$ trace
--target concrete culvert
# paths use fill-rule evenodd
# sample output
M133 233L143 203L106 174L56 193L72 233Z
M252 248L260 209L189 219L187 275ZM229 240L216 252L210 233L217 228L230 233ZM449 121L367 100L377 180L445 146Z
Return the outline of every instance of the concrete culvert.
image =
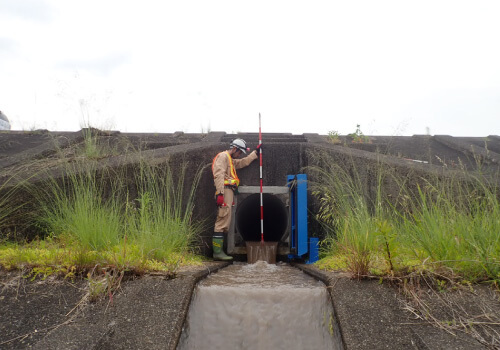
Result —
M245 241L260 241L261 237L260 214L260 193L250 195L238 203L235 216L235 224L237 230ZM288 210L281 199L271 194L263 194L264 222L264 237L265 241L279 242L288 228Z

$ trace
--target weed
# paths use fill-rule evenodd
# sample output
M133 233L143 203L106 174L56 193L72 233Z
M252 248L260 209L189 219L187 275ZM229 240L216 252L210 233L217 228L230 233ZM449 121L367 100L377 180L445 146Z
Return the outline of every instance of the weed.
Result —
M358 124L357 123L355 132L353 133L348 134L348 136L352 138L352 142L355 143L371 143L370 139L369 137L364 135L360 128L360 125Z
M155 166L143 163L137 173L136 180L138 191L136 211L129 206L127 216L127 230L130 234L130 239L136 243L144 260L152 259L165 260L174 252L187 252L193 238L203 227L198 223L193 223L191 217L194 204L194 193L201 175L201 168L197 172L184 202L185 185L184 181L188 167L187 162L180 166L179 173L174 175L169 166Z
M379 220L375 222L376 228L376 232L375 230L377 236L381 241L382 248L386 256L386 259L389 264L390 273L394 271L394 265L393 261L394 257L394 251L395 251L394 247L396 243L396 235L394 232L393 227L388 220L383 220L381 221Z
M408 177L397 177L389 168L379 165L375 167L374 172L367 175L377 180L370 185L361 180L361 176L353 163L337 164L318 154L320 167L310 166L312 192L320 202L317 218L325 229L327 236L323 249L323 255L343 257L334 261L342 261L354 277L359 278L371 274L405 275L409 271L423 268L450 276L458 276L469 281L488 281L494 284L500 274L500 204L495 181L480 175L476 176L463 172L445 179L437 178L427 179L416 177L410 182ZM389 180L398 186L400 193L390 196L385 194L384 184Z
M42 192L37 191L36 195L40 202L41 208L38 218L39 223L50 233L56 237L60 236L79 246L82 251L91 250L99 251L118 244L123 237L121 193L117 183L113 182L109 184L109 198L104 197L107 184L104 177L99 175L93 165L88 163L73 167L68 166L65 180L52 178L42 187Z
M328 134L328 141L334 144L339 144L341 143L340 136L338 132L339 131L329 131Z
M92 159L98 159L102 157L103 153L101 147L99 147L97 133L91 128L87 128L82 130L84 138L83 149L83 153L87 158Z
M8 177L0 185L0 244L4 240L8 239L13 230L11 226L11 221L18 219L18 214L25 205L25 203L20 201L18 193L22 185L17 184L13 184L18 174L16 173Z
M357 278L368 275L372 254L376 249L375 226L370 214L369 205L363 193L360 179L356 175L353 179L350 174L335 164L330 164L326 168L312 167L308 169L317 176L318 180L310 183L314 195L319 197L320 207L316 218L322 222L330 239L330 254L344 254L349 271Z
M108 297L110 302L113 302L113 297L116 292L120 287L122 281L124 277L124 271L113 268L105 268L103 269L96 265L87 275L88 284L88 297L89 301L96 301L106 296Z

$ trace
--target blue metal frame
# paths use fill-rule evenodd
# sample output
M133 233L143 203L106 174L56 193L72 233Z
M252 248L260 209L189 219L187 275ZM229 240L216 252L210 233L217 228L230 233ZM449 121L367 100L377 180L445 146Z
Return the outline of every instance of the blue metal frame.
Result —
M308 234L307 211L307 174L298 174L296 175L287 175L287 184L290 189L290 216L291 224L290 247L291 254L287 255L289 259L295 259L297 258L304 259L309 252L309 258L305 260L308 263L315 263L318 259L318 238L313 238L309 239Z

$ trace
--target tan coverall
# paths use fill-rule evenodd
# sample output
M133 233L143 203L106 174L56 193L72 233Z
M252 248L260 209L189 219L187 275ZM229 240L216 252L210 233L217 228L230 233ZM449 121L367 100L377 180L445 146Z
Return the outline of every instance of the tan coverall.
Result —
M216 189L216 194L221 192L224 196L224 206L219 207L214 229L214 232L222 232L226 233L228 232L231 220L231 208L233 204L234 193L232 189L224 186L224 180L232 180L230 163L229 162L231 158L235 169L243 168L249 165L254 160L258 158L256 151L251 152L249 155L241 159L232 159L231 155L228 158L229 151L225 151L218 154L214 160L213 167L214 184Z

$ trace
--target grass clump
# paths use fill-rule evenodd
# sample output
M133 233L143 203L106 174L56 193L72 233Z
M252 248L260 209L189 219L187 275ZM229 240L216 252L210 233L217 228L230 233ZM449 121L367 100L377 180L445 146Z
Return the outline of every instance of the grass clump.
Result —
M33 214L33 220L45 237L28 243L0 243L0 265L8 269L27 269L39 277L55 274L66 276L77 271L83 276L91 271L99 271L92 274L101 276L100 270L131 271L136 274L151 271L161 271L172 275L180 266L198 264L202 261L191 252L192 240L203 227L192 220L193 198L202 170L195 175L193 182L188 185L184 183L187 165L183 166L181 172L175 176L166 164L153 166L144 163L136 170L137 176L130 178L123 174L100 170L94 161L71 162L65 169L64 176L59 178L51 177L43 185L29 186L27 190L32 193L38 208ZM183 195L185 186L190 191L187 196ZM130 201L133 193L135 199Z
M494 186L489 186L485 178L470 177L466 185L455 182L445 183L434 185L429 184L424 188L419 188L419 196L412 213L405 216L399 228L407 238L407 242L415 244L412 250L414 256L420 259L429 259L435 266L447 268L459 273L469 280L500 280L500 209L500 203Z
M360 183L356 178L352 178L348 173L339 171L338 166L332 165L336 169L322 168L316 168L317 175L321 177L321 184L318 182L313 185L313 195L318 196L320 201L320 208L317 216L329 233L327 251L343 256L347 268L355 276L359 277L368 274L370 265L376 244L376 237L372 233L374 229L374 222L369 211L367 203L363 198Z
M40 193L38 197L41 205L41 210L38 214L37 220L51 235L78 245L81 249L88 250L100 251L116 245L122 240L124 235L122 222L123 205L120 199L122 197L116 182L112 182L108 199L103 195L106 184L104 179L98 175L96 170L90 164L89 168L84 166L69 168L66 173L67 177L61 181L50 179L44 191Z
M172 171L169 167L163 168L146 164L142 165L136 177L136 182L139 194L134 207L129 205L127 215L127 231L131 240L136 244L143 259L164 260L175 252L187 252L194 237L202 228L201 224L192 222L192 215L194 203L194 193L200 178L201 171L198 171L184 203L183 202L186 172L188 168L185 162L178 170L175 178Z
M322 249L323 261L319 263L326 268L337 268L347 270L356 278L372 276L400 276L413 272L426 270L451 277L475 282L486 281L496 283L500 282L500 205L496 182L490 182L487 178L466 173L457 174L445 179L425 179L413 176L420 183L410 185L407 178L398 177L390 169L379 166L369 170L366 176L376 179L369 187L353 164L346 164L342 167L323 158L321 167L309 167L310 171L317 181L312 181L313 195L319 199L320 205L317 218L328 234ZM384 192L389 182L400 190L397 196Z

